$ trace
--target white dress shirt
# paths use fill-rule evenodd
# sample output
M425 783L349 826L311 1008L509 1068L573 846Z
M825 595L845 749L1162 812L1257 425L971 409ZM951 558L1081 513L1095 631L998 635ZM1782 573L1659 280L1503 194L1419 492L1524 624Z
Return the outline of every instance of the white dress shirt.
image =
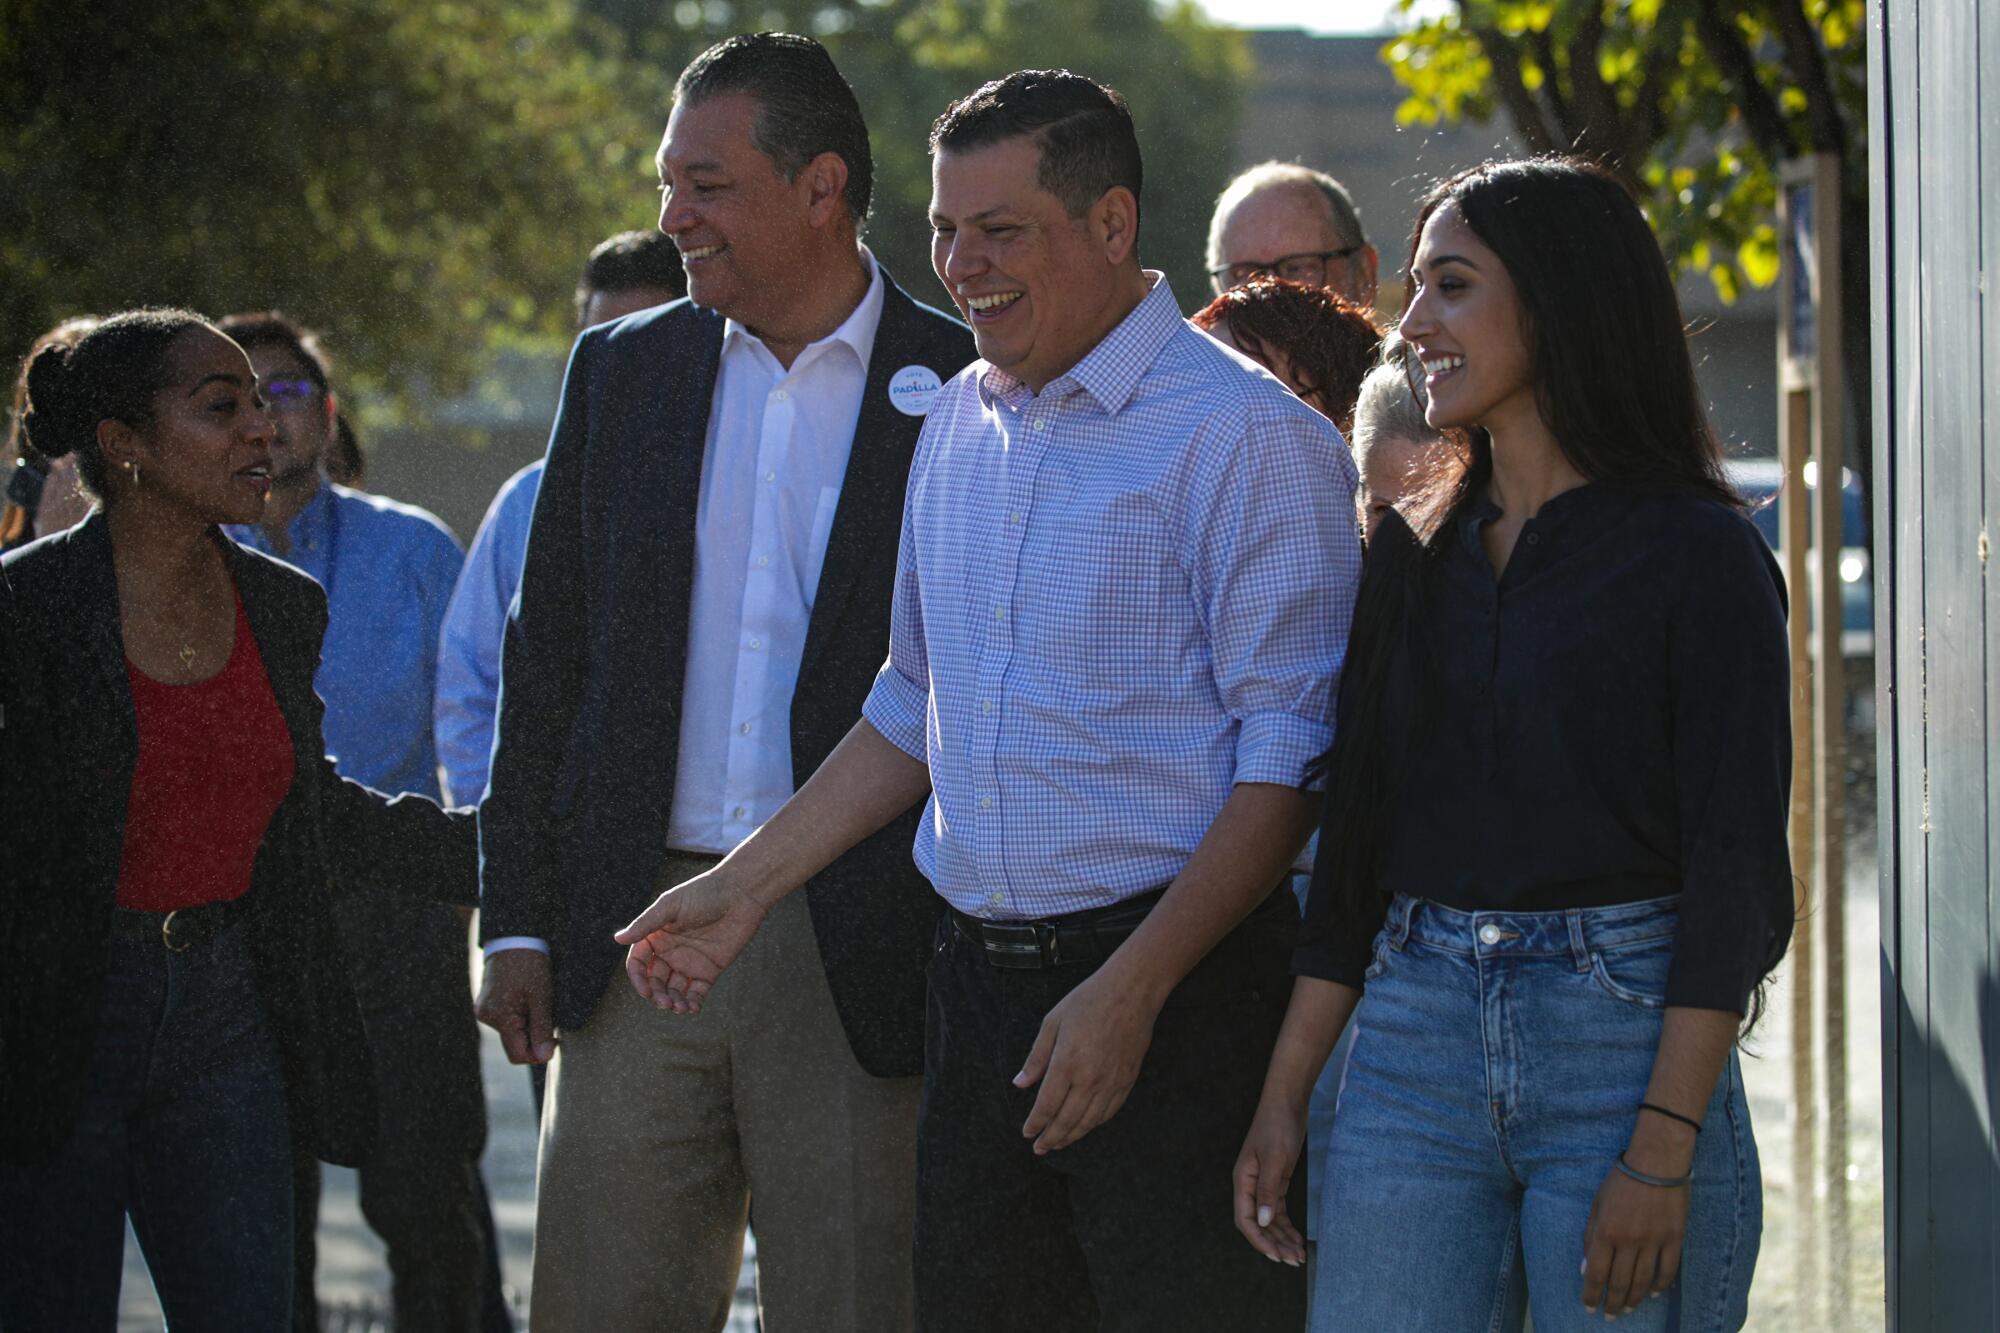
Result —
M789 715L815 596L853 439L883 302L883 279L870 253L862 248L870 283L860 303L833 333L805 347L787 370L754 332L728 319L709 417L701 477L678 756L666 841L677 850L727 853L774 813L794 791ZM512 948L547 949L545 940L507 936L487 943L486 955Z
M679 749L667 840L674 849L726 853L768 819L794 793L789 714L815 595L853 438L882 304L882 279L870 258L870 288L847 320L829 336L805 347L787 371L759 338L733 319L726 323L702 469Z

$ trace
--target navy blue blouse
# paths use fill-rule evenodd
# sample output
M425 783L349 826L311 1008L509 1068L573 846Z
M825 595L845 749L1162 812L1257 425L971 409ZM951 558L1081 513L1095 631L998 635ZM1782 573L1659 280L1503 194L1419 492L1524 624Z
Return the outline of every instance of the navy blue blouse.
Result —
M1496 579L1479 534L1500 510L1484 501L1465 514L1427 577L1421 617L1395 651L1382 700L1399 790L1382 829L1377 872L1384 903L1397 891L1463 910L1548 911L1681 896L1675 955L1666 1000L1673 1005L1743 1011L1754 987L1784 953L1794 912L1786 828L1791 770L1788 648L1782 579L1766 543L1745 516L1711 499L1635 492L1598 482L1554 497L1525 525L1502 576ZM1361 987L1382 915L1355 920L1330 888L1310 896L1294 971ZM1341 852L1326 835L1315 884L1332 884L1324 869ZM1419 710L1418 681L1431 681Z

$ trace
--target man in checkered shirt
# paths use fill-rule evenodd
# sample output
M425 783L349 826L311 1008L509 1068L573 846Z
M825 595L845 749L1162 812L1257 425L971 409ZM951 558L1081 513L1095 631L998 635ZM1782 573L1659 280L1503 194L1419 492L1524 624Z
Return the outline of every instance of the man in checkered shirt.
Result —
M663 896L624 932L633 984L665 1009L692 1011L776 901L861 837L928 797L914 856L944 901L931 970L917 1225L918 1309L923 1328L961 1330L1285 1328L1304 1322L1301 1272L1262 1261L1234 1229L1230 1174L1286 1004L1297 910L1284 879L1316 816L1307 767L1332 742L1331 709L1360 567L1352 504L1355 470L1338 432L1260 369L1188 327L1164 278L1137 261L1141 162L1128 108L1117 93L1066 71L1024 71L981 88L948 108L932 132L934 267L974 330L981 359L936 391L912 468L903 522L889 655L854 730L793 799L714 870Z

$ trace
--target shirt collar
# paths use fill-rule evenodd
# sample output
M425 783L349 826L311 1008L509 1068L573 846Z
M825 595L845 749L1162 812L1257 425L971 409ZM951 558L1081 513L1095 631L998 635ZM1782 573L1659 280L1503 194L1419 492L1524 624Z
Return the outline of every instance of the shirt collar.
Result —
M1629 491L1613 481L1596 480L1564 491L1546 501L1528 523L1537 534L1572 544L1585 543L1623 515L1629 504ZM1485 558L1480 534L1483 527L1501 516L1501 509L1486 492L1472 499L1461 525L1460 537L1464 548Z
M1041 395L1059 397L1078 389L1088 394L1106 415L1114 415L1131 400L1144 374L1150 369L1169 340L1186 325L1164 273L1156 270L1143 271L1150 290L1140 303L1072 368L1045 385ZM977 378L982 395L989 401L998 398L1018 407L1031 395L1023 382L989 363Z
M884 303L884 283L882 271L867 246L857 247L870 281L862 299L842 324L827 336L807 345L793 363L794 370L814 355L814 349L840 343L851 348L864 370L869 364ZM734 347L764 346L763 340L746 326L733 318L727 318L724 327L724 355Z
M290 547L294 551L317 551L323 548L331 525L334 500L334 485L323 479L314 495L288 525L286 536ZM262 526L254 524L230 525L227 530L236 540L268 553L274 549Z

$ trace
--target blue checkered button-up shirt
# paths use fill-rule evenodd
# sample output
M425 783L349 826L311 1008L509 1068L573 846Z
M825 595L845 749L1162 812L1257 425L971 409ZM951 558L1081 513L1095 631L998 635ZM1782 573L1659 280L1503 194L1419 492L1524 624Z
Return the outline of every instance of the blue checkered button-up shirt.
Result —
M928 764L934 787L914 847L918 866L954 907L994 919L1034 919L1108 905L1170 882L1182 869L1237 782L1305 785L1304 767L1332 741L1331 710L1361 565L1353 501L1357 471L1337 430L1260 368L1187 325L1164 279L1150 274L1152 292L1102 343L1038 394L982 359L956 377L936 396L913 462L901 535L890 652L863 711L883 737Z

